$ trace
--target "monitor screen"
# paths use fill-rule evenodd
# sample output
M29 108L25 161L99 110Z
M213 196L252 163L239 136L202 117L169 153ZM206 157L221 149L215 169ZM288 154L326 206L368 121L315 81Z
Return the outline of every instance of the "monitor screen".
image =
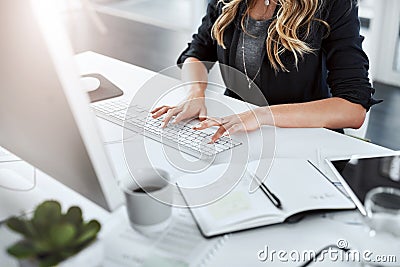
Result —
M8 1L2 1L0 12L1 23L0 36L7 36L6 40L0 43L0 57L2 61L0 69L1 84L0 95L0 146L6 149L54 179L89 199L110 212L123 204L123 195L120 189L100 133L98 129L97 121L89 106L89 100L79 79L79 72L75 65L71 45L54 1ZM21 207L25 212L32 209L33 202L28 191L24 197L3 188L0 201L0 220L7 216L19 214ZM7 179L7 188L18 188L18 175L13 175L14 179ZM5 183L1 176L11 176L9 171L0 174L0 182ZM23 197L24 202L19 207L11 204L20 202ZM46 193L51 188L41 188ZM8 202L3 201L5 194Z

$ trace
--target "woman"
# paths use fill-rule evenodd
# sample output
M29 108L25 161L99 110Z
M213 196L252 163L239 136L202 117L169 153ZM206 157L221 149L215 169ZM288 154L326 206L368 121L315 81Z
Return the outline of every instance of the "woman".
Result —
M368 59L362 48L363 37L359 33L360 27L356 2L349 0L242 0L220 1L212 0L208 6L207 13L192 41L178 59L178 64L183 63L183 75L190 76L193 81L205 81L192 84L187 100L175 107L163 106L152 111L153 117L157 118L165 114L163 126L165 127L175 115L174 123L193 117L206 118L206 110L204 98L208 68L201 61L219 62L243 71L250 86L240 90L248 90L257 85L269 103L270 107L259 107L253 110L219 119L208 118L202 121L197 129L201 130L213 126L220 126L211 141L213 142L226 132L231 133L256 130L261 125L275 125L279 127L323 127L331 129L350 128L358 128L363 124L366 113L372 105L377 103L372 97L374 90L369 83L368 74ZM264 116L267 108L271 110L274 120L269 116ZM228 89L225 94L234 97L239 97Z

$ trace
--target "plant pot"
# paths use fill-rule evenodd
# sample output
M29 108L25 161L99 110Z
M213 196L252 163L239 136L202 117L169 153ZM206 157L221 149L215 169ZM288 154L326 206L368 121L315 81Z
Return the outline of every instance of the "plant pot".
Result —
M26 259L22 260L18 260L19 264L19 267L38 267L39 265L38 261L35 259Z
M87 267L91 267L100 266L104 258L104 253L103 249L102 244L99 240L95 240L93 243L75 255L68 258L62 262L59 263L55 266L60 267L83 266ZM26 259L24 260L18 260L19 264L19 267L39 267L39 262L35 259Z
M60 267L83 266L88 267L94 267L101 266L104 258L103 243L97 239L94 242L84 249L75 255L58 264L57 266Z

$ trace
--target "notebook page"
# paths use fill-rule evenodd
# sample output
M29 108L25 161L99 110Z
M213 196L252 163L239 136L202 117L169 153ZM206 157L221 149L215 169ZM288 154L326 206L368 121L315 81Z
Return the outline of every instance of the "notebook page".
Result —
M272 167L268 175L264 181L264 184L281 200L282 206L282 210L288 217L297 213L310 210L327 209L350 209L355 208L353 202L344 195L316 169L306 160L302 159L285 159L279 158L274 160ZM249 165L250 172L255 169L256 162L251 162ZM262 180L265 170L258 170L258 175ZM264 165L261 160L260 166Z
M251 227L254 223L259 224L264 221L271 221L275 222L283 220L282 212L273 205L263 192L259 189L252 193L249 192L249 186L252 178L250 173L246 172L237 185L227 194L223 197L209 204L192 208L191 210L199 224L206 232L211 230L218 232L218 229L224 229L241 225ZM179 186L187 186L199 183L199 179L203 179L204 184L207 179L211 179L225 167L217 165L200 174L194 176L190 175L180 178ZM191 196L185 195L186 202L191 203Z

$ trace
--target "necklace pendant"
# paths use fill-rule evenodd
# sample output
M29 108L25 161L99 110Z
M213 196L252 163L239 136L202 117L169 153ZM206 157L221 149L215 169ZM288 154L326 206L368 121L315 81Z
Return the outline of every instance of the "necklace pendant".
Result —
M251 83L248 83L248 87L250 91L251 88Z
M264 2L266 6L269 6L270 2L269 0L265 0Z

